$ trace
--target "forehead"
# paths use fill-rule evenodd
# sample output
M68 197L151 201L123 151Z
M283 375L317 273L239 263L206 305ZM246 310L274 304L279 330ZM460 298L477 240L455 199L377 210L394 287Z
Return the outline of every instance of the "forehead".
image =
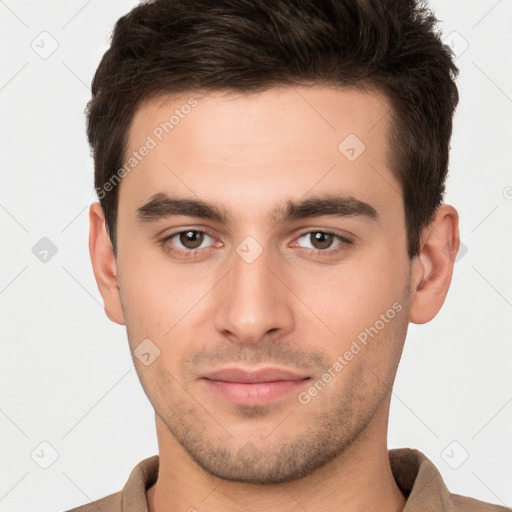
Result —
M313 143L322 141L331 146L345 134L351 133L372 144L379 142L379 134L385 134L389 120L390 106L387 96L377 90L366 91L358 87L339 88L316 85L308 87L278 87L254 93L243 93L232 91L191 92L178 95L162 95L142 102L136 111L128 133L129 146L136 146L141 136L150 135L159 142L171 133L178 137L193 134L193 138L189 138L190 144L195 141L205 149L209 142L213 150L223 144L238 144L242 145L264 143L268 146L273 143L275 149L284 152L295 142L306 139ZM379 124L381 129L374 130Z
M263 203L266 196L269 208L288 197L301 197L309 191L324 192L340 188L351 194L372 189L381 195L381 202L387 199L397 201L398 184L388 167L388 136L390 105L386 96L377 91L316 86L274 88L256 93L221 92L195 93L161 96L145 101L138 109L129 130L125 163L133 160L134 165L123 179L119 195L131 203L139 202L165 190L208 199L228 200L232 204L247 209L254 203Z

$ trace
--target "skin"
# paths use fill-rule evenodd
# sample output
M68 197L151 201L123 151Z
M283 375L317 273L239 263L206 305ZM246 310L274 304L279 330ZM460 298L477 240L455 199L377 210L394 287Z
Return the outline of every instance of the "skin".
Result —
M436 315L446 298L458 245L458 215L449 205L440 206L432 223L422 233L420 254L411 261L408 256L402 195L387 158L390 103L380 92L317 86L269 89L256 95L225 92L158 97L141 105L130 128L128 154L140 147L157 125L193 96L198 104L121 182L119 192L117 260L106 232L104 214L98 202L90 207L90 250L95 276L110 320L126 325L131 352L147 337L160 349L160 355L148 366L133 358L143 389L154 407L160 459L159 479L148 491L149 510L248 511L402 510L406 500L393 479L387 453L387 430L391 391L409 323L426 323ZM302 388L263 406L238 405L210 391L199 375L228 365L249 369L275 365L311 377ZM316 217L275 223L270 213L287 202L332 192L348 194L371 205L378 212L376 221L361 215ZM144 223L137 220L137 210L159 192L210 202L227 211L228 223L195 217L175 216ZM353 340L398 302L402 309L305 405L298 401L298 391L306 391L350 348ZM166 251L164 247L191 251L193 244L177 235L163 244L159 240L177 231L207 230L198 252L189 257ZM337 147L352 132L367 146L357 160L349 161ZM263 250L250 264L235 250L250 235ZM330 245L319 246L311 232L333 232L352 241L350 246L334 236Z

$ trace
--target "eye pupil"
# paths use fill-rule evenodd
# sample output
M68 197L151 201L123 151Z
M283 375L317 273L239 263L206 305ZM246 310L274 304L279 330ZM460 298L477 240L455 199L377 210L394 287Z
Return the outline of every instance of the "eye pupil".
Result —
M185 231L180 234L180 241L183 245L189 249L194 249L199 247L203 241L204 237L204 233L198 231L194 231Z
M330 233L317 232L313 234L313 246L318 249L325 249L329 247L332 243L332 242L334 235Z

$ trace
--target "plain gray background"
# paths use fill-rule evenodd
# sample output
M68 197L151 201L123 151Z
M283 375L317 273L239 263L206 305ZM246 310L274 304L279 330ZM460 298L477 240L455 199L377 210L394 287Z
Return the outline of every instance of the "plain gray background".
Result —
M85 136L84 106L90 97L89 85L116 20L137 3L133 1L6 1L0 1L1 47L0 206L2 241L0 287L1 328L0 481L0 511L61 511L120 490L137 462L157 452L153 411L140 386L129 352L125 329L107 320L92 272L87 245L89 204L94 201L93 166ZM445 307L430 324L410 328L394 390L389 431L389 447L417 447L435 463L452 492L512 506L512 170L512 0L438 0L430 3L441 22L444 37L458 55L460 103L455 117L447 200L460 211L462 250Z

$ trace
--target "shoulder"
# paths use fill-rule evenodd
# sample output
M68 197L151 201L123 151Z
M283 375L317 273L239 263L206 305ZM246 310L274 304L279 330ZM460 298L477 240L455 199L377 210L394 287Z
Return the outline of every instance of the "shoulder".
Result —
M102 498L93 502L71 509L65 512L98 512L99 510L102 512L122 512L122 491L120 491Z
M450 492L445 483L438 469L424 453L416 449L408 448L399 448L388 450L391 469L397 485L408 499L405 509L408 512L418 511L469 512L512 512L511 508L485 502Z
M67 512L123 512L123 504L125 509L136 510L147 510L147 501L146 490L154 484L158 477L159 463L159 455L154 455L139 462L132 470L122 490L97 500L66 511Z
M499 505L481 501L473 498L463 496L456 494L450 494L450 498L452 503L454 512L512 512L512 509Z

